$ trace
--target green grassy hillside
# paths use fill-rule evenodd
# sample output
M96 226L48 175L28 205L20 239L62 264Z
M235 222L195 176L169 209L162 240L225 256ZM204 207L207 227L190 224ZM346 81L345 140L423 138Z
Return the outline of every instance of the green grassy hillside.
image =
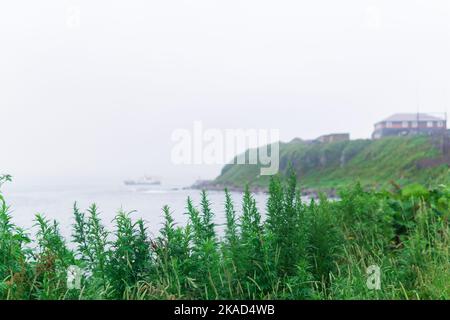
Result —
M351 185L358 181L364 186L382 187L394 182L400 185L415 183L431 186L450 182L449 159L448 155L444 158L439 139L432 139L428 137L393 137L375 141L371 140L359 140L331 143L307 143L297 139L289 143L281 143L280 148L280 175L285 175L291 163L304 188L323 190L336 189ZM241 187L247 183L257 187L267 187L270 177L259 175L260 169L258 165L226 165L223 169L221 175L213 182L218 185Z

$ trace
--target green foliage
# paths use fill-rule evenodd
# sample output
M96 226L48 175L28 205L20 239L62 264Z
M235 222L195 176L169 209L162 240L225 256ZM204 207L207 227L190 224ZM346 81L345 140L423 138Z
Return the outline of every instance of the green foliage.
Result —
M56 221L51 222L44 217L38 214L35 219L36 223L35 226L38 230L36 234L37 251L35 260L32 264L34 271L34 275L33 288L34 286L33 296L39 299L58 299L63 298L67 290L66 286L67 280L67 268L75 263L73 252L68 249L64 240L60 234L58 225Z
M226 243L229 247L231 251L237 249L238 241L238 227L236 219L236 210L235 212L233 201L230 194L226 188L225 192L225 196L226 200L225 204L226 222Z
M322 195L319 199L305 201L301 198L293 165L286 180L277 176L271 179L265 216L260 213L248 186L243 195L241 211L236 210L230 193L225 190L225 229L223 233L216 233L215 216L206 192L202 192L198 208L191 198L187 200L187 226L177 226L168 205L163 208L164 223L158 236L150 240L144 221L132 219L133 212L119 211L115 219L115 228L111 233L103 226L97 206L93 205L84 213L75 203L73 210L74 218L72 236L73 245L69 246L60 234L58 224L40 215L36 216L36 233L33 240L13 223L9 209L4 199L0 197L0 299L445 299L449 298L450 261L449 248L450 187L442 185L430 190L418 185L402 187L395 185L394 191L370 191L357 184L341 192L339 199L331 200ZM382 275L382 290L369 290L366 284L368 266L379 265ZM81 287L73 288L67 285L67 271L70 265L83 269ZM0 177L0 184L11 179Z
M288 179L290 175L289 171L291 165L302 182L303 187L309 189L330 190L341 189L353 186L356 181L360 181L363 186L380 188L387 187L392 180L403 186L416 182L433 188L440 184L450 184L449 164L433 165L422 167L418 165L421 160L442 158L442 152L431 138L424 136L415 137L391 137L378 140L357 140L328 143L321 143L293 142L280 144L280 173L283 179ZM220 176L216 178L215 184L243 188L246 184L266 188L270 185L270 179L266 176L260 176L260 165L246 165L228 164L222 171Z
M303 227L302 223L306 223L303 210L303 206L297 192L297 182L295 174L292 170L286 188L283 188L281 180L277 177L273 178L270 184L269 198L267 205L267 219L266 224L270 243L272 250L271 255L278 256L276 269L283 275L292 275L296 273L297 269L297 264L306 256L306 231Z
M130 217L130 213L120 211L115 219L116 225L115 240L112 244L111 251L105 272L110 286L112 297L118 299L125 298L126 289L142 281L146 280L146 276L153 270L152 259L150 249L150 242L147 236L146 229L143 221L139 220L134 224Z
M30 283L30 275L27 266L27 262L31 255L31 251L25 246L31 242L28 235L21 229L12 223L8 207L0 193L0 299L10 299L21 298L29 291Z

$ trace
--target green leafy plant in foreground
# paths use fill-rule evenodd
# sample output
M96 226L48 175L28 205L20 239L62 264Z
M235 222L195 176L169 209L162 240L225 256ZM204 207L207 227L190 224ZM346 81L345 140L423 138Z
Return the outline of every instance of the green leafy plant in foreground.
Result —
M450 188L444 185L431 190L415 185L381 192L365 190L358 184L342 192L338 200L330 200L323 196L318 199L306 201L301 198L295 173L291 171L290 178L284 182L278 177L272 177L265 213L261 213L249 188L245 190L241 205L235 204L230 193L225 189L224 205L226 221L223 232L218 233L213 211L206 192L202 192L199 206L188 198L186 208L188 222L185 226L177 225L168 206L163 208L164 223L157 237L150 238L144 221L132 219L132 212L119 211L114 221L115 227L112 231L106 229L101 220L98 208L94 205L84 211L74 204L71 245L60 235L58 223L36 214L34 232L32 237L13 223L9 207L0 193L0 299L448 299L450 295L449 217L450 213ZM376 265L381 269L381 290L372 290L367 287L367 267ZM67 285L69 266L76 266L82 270L81 286L74 288ZM11 178L1 176L0 185Z

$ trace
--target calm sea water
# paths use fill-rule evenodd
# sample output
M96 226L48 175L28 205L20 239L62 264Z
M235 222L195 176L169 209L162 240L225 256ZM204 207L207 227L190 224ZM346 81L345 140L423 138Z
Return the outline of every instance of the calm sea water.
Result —
M66 238L70 238L73 221L73 206L76 201L79 209L86 210L93 202L98 206L104 224L111 231L114 225L114 217L120 209L130 212L133 218L143 218L146 222L150 233L153 237L158 234L163 222L162 209L163 205L169 205L178 224L185 225L187 220L186 211L186 201L189 196L199 205L200 191L196 190L185 190L174 187L156 187L140 189L117 185L112 186L84 186L33 188L25 190L4 190L3 193L7 202L10 207L14 222L34 235L35 229L33 228L35 213L44 214L49 219L56 219L60 224L61 232ZM224 204L224 193L215 191L208 192L212 208L216 215L217 228L220 233L223 229L223 225L225 221ZM255 197L262 214L264 215L266 198L266 194L256 194ZM240 212L242 194L234 192L232 195L237 211Z

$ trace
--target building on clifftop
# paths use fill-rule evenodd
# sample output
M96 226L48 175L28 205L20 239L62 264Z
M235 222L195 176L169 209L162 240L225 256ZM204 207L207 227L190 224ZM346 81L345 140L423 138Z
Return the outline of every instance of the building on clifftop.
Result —
M446 116L443 117L439 117L423 113L406 113L402 114L395 114L375 124L375 130L372 135L372 139L378 139L389 136L403 136L419 134L434 135L445 135L447 130L447 123Z

